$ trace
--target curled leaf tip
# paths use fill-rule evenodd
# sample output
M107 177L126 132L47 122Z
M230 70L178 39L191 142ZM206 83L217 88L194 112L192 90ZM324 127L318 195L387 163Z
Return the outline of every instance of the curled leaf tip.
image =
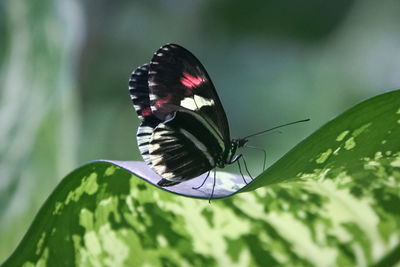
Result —
M208 199L211 195L214 179L213 175L210 174L204 185L197 189L193 189L201 185L206 177L207 173L205 173L197 177L173 186L163 187L156 184L162 179L162 178L151 169L146 163L137 161L127 161L105 160L98 160L101 161L110 163L126 170L155 186L163 190L188 197ZM216 176L215 187L212 199L217 199L230 196L236 193L247 185L244 180L241 174L235 174L217 171ZM251 182L250 178L246 177L245 178L247 182Z

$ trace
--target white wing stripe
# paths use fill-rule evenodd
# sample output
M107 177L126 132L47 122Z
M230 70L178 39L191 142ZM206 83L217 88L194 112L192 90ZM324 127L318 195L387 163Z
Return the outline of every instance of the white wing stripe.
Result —
M194 97L187 97L183 99L180 103L181 106L190 110L194 110L192 111L198 110L205 106L212 106L215 104L213 99L209 99L196 95L192 96Z
M211 166L214 166L215 164L213 157L210 155L205 145L194 136L194 135L182 128L178 130L191 141L199 150L203 152L203 153L206 157L210 163Z
M223 140L221 135L215 126L216 125L213 125L212 121L209 121L205 119L200 115L196 113L192 112L191 111L190 114L192 115L202 123L212 134L216 139L217 140L222 151L226 150L225 149L225 145L224 140ZM190 111L180 110L183 112L187 112L188 114L189 112Z

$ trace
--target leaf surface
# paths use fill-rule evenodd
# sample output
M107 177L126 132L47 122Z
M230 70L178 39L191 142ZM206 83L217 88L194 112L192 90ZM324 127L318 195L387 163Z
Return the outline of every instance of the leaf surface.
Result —
M192 190L191 186L198 186L203 177L165 189L195 198L180 197L153 186L158 180L142 163L109 161L95 161L76 169L60 183L44 204L19 246L3 266L99 266L103 265L120 266L136 266L140 265L163 266L193 265L198 266L247 266L252 265L273 266L277 265L298 266L343 266L366 265L389 266L399 262L400 234L400 91L396 90L370 99L348 110L322 127L299 144L246 187L241 176L218 173L218 184L215 197L225 199L213 200L211 205L199 198L207 198L210 187L206 185L203 190ZM242 193L231 197L227 197L238 192Z

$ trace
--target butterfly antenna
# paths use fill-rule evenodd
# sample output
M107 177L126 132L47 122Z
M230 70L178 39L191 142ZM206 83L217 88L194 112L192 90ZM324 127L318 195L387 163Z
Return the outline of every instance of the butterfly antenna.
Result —
M288 126L294 124L303 122L310 121L310 119L302 119L304 120L300 120L288 123L271 128L254 134L252 134L242 138L240 139L244 139L247 140L249 138L256 136L258 136L271 131L282 127Z

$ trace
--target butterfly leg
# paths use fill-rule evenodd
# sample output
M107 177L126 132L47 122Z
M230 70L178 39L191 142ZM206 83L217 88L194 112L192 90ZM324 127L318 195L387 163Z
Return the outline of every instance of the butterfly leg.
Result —
M244 155L242 155L242 159L245 167L245 169L247 173L251 179L252 181L253 179L253 178L248 169Z
M208 178L211 171L211 169L207 174L206 178L205 178L200 186L196 187L192 187L192 189L198 190L199 189L204 185Z
M216 170L214 167L214 177L212 190L211 194L209 198L209 202L211 205L211 200L213 196L216 183Z
M242 154L240 154L236 159L235 161L238 163L239 171L245 184L248 184L245 178L244 177L241 167L239 159L240 159L241 156L242 158Z
M264 156L263 165L263 171L265 171L266 165L266 150L261 148L252 146L247 146L249 145L245 144L244 147L257 150L262 151Z

